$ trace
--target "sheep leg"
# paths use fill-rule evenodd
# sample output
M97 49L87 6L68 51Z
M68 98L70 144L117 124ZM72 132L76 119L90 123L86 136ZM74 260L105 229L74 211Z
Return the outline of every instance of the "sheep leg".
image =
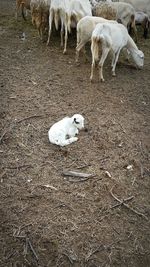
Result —
M85 47L85 45L82 50L83 53L85 58L85 62L90 62L90 61L87 55Z
M58 30L59 24L59 10L57 9L54 13L54 21L56 30Z
M28 11L29 10L25 9L25 14L26 18L28 15Z
M78 139L78 137L72 137L68 139L67 139L65 143L65 145L68 145L72 143L77 141Z
M112 76L116 76L115 72L116 64L118 60L121 49L120 47L119 49L114 55L112 65Z
M135 22L135 16L131 16L131 22L129 30L129 34L131 34L131 30L133 30L135 37L135 42L138 42L137 30Z
M48 37L47 44L48 46L50 42L50 38L52 29L52 24L54 17L54 12L51 8L49 18L49 28Z
M41 27L41 25L38 29L39 36L42 41L43 39L43 32Z
M68 35L68 31L67 24L65 24L65 41L63 54L66 54L67 46Z
M110 50L110 48L105 48L102 50L102 54L99 64L99 77L100 81L104 82L105 81L103 75L103 65L105 61Z
M66 146L72 143L77 141L78 139L78 137L70 137L72 138L61 140L59 140L56 144L61 146L63 146L61 147Z
M92 62L91 69L91 73L90 80L92 83L93 79L94 72L95 66L95 60L93 60Z
M150 26L150 22L148 18L145 18L142 24L142 25L144 29L143 37L146 39L147 39L148 31Z
M61 29L60 33L61 39L61 47L63 47L63 41L64 29L64 25L62 19L61 21Z
M76 51L76 56L75 61L78 62L79 62L79 56L80 50L84 47L85 43L86 42L79 42L81 43L77 44Z
M77 129L73 130L75 129L71 130L73 129L71 128L68 133L69 138L75 137L75 134L76 136L79 132L79 130Z
M113 53L113 56L111 65L112 69L115 61L115 53Z
M17 21L18 21L18 15L20 6L16 1L16 12L15 16Z
M133 28L134 33L135 37L135 42L137 43L138 42L138 38L136 25L134 25Z
M23 19L26 21L26 17L24 13L24 8L25 10L24 3L22 3L21 6L21 11Z

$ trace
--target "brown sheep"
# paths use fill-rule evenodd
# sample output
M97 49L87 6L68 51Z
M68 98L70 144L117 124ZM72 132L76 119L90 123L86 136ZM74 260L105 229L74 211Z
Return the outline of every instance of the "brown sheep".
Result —
M23 19L26 20L26 15L25 17L24 9L29 10L30 10L30 4L31 0L16 0L16 18L18 21L18 16L19 10L20 8L22 15Z
M31 0L31 9L32 23L38 30L40 38L42 41L44 38L44 34L47 32L48 28L49 13L49 9L50 5L49 6L49 1L45 0Z
M117 12L109 3L105 3L101 2L103 3L98 3L92 8L92 12L93 16L102 17L109 20L116 20L117 18Z

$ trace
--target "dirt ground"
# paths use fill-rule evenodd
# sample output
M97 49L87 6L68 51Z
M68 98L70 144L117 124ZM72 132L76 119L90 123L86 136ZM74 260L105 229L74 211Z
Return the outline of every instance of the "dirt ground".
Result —
M0 267L32 267L36 266L47 267L132 267L150 267L150 185L149 172L150 116L149 101L150 79L150 39L144 40L140 31L138 47L145 53L145 62L143 70L137 70L132 62L128 63L121 57L116 69L117 75L114 79L111 75L109 58L104 68L105 83L99 83L96 74L93 84L89 82L90 72L90 62L85 62L81 55L81 63L78 67L74 62L75 50L75 36L70 36L67 55L62 54L59 34L53 34L50 47L41 42L36 31L31 24L29 16L27 23L20 16L18 24L14 17L14 1L0 0L0 102L1 133L0 142L0 155L2 166L0 174ZM71 116L75 113L81 113L85 118L85 130L79 133L79 141L62 149L49 143L47 134L50 127L53 123L67 115ZM65 170L77 171L94 174L92 178L82 182L75 178L66 177L61 174ZM24 31L26 38L24 42L20 37ZM116 206L119 202L116 197L123 203Z

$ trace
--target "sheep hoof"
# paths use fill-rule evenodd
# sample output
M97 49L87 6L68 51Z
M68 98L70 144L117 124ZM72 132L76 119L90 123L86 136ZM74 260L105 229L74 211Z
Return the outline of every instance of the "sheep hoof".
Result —
M47 46L49 46L49 41L47 41Z
M67 53L65 49L63 52L64 55Z
M114 77L117 75L113 72L112 75Z
M94 78L90 77L90 81L92 84L93 80L93 79Z
M104 78L101 78L100 80L101 82L105 82Z

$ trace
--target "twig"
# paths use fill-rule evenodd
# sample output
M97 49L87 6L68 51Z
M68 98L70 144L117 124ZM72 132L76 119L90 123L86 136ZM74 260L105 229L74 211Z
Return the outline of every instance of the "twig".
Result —
M108 256L110 265L112 262L112 258L111 260L112 252L111 250Z
M147 221L148 219L149 218L142 213L138 211L137 211L129 206L128 204L124 203L124 201L122 201L117 197L114 195L112 191L114 187L112 187L112 189L110 191L111 196L121 204L119 205L122 205L129 209L130 210L134 213L146 219Z
M74 178L76 177L72 178L72 177L67 178L67 181L72 182L83 182L88 180L89 179L95 177L93 176L85 178Z
M95 176L94 175L94 174L80 173L81 172L71 171L64 171L62 174L65 176L70 176L74 177L87 178Z
M144 154L146 153L143 152L142 142L140 140L139 145L141 151L141 155L142 154L144 158L148 159L148 156Z
M72 252L69 256L66 250L65 252L62 252L62 255L65 255L69 260L72 265L76 260L77 262L77 257L75 254L74 256Z
M91 166L91 164L86 164L82 165L78 167L77 168L77 169L81 169L85 168L89 166Z
M105 249L104 245L100 244L102 245L100 245L94 249L91 250L87 256L86 255L85 261L88 262L91 256L96 253L99 252L103 251Z
M7 133L8 132L10 131L15 127L16 123L13 123L13 124L9 126L6 130L4 130L0 138L0 144Z
M20 235L21 230L31 225L34 225L31 223L29 223L18 227L18 229L16 230L14 230L13 235L13 237L20 238L26 238L26 236L24 235ZM15 225L15 227L16 227L16 226Z
M142 179L144 176L144 169L142 164L140 164L141 177Z
M39 260L37 255L33 247L29 238L27 238L26 241L30 248L30 249L32 252L38 263Z
M51 185L47 184L32 184L33 188L34 186L33 190L37 187L42 187L49 188L56 191L59 190L57 188Z
M130 197L125 199L124 199L119 203L110 207L112 209L122 205L123 203L131 200L135 197L133 196Z
M43 117L43 115L32 115L21 119L16 122L19 123L26 120L33 118Z
M55 170L58 170L56 166L50 161L46 161L41 165L42 167L47 164L48 164L52 166Z
M133 186L136 180L136 178L135 176L132 182L132 186Z
M96 253L99 252L103 251L104 250L108 252L110 252L109 256L110 255L111 256L111 249L113 245L118 243L122 241L123 240L119 239L107 245L104 245L102 244L97 247L89 252L89 253L85 259L86 262L88 262L91 256Z
M1 183L3 179L2 179L7 172L5 171L3 171L0 175Z
M8 167L10 166L3 167L6 169L15 169L28 168L33 168L33 166L31 165L22 165L18 166Z
M7 260L11 258L13 256L17 254L17 253L18 252L14 251L8 255L5 259Z
M28 244L27 239L26 237L24 248L24 254L26 258L28 248Z
M62 174L65 176L72 176L67 179L69 182L82 182L87 180L96 176L97 175L91 174L83 173L72 171L64 171ZM73 177L75 178L70 178Z
M73 211L73 208L68 205L64 203L61 203L57 205L53 208L55 209L56 208L66 207L71 210Z
M9 130L5 130L1 136L0 138L0 142L1 144L2 140L8 131Z
M116 123L116 120L114 118L113 120L116 125L118 123L125 134L127 134L122 125L119 121L118 119Z

